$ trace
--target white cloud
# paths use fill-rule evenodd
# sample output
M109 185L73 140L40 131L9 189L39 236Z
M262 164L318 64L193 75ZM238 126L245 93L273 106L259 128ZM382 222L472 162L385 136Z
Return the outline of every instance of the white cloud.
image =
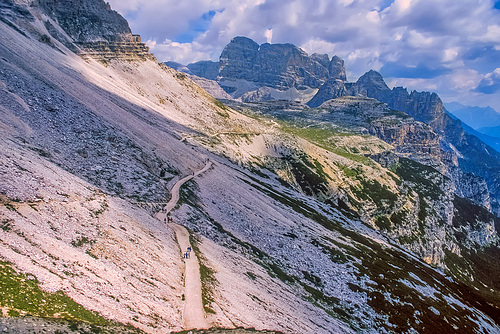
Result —
M410 8L412 1L413 0L396 0L390 8L395 10L398 14L406 12Z
M495 24L496 25L488 25L486 31L486 33L481 36L480 39L484 42L492 42L496 44L496 45L500 45L500 26Z
M407 36L408 40L408 45L414 48L430 47L434 46L435 41L435 37L428 35L430 34L424 34L414 30L410 30L412 31L409 31Z
M449 48L444 50L443 52L443 56L442 61L445 62L449 62L453 61L458 57L459 53L459 48L457 47L453 48Z
M154 40L150 40L146 42L151 52L155 54L159 59L172 59L183 64L188 64L197 61L201 59L210 59L211 55L209 50L205 47L196 42L192 43L180 43L171 41L167 39L161 43L159 43Z
M266 38L266 42L268 43L272 43L273 30L271 29L267 29L264 34L264 35Z
M380 16L378 11L374 10L366 14L366 16L367 20L371 22L376 24L380 23Z

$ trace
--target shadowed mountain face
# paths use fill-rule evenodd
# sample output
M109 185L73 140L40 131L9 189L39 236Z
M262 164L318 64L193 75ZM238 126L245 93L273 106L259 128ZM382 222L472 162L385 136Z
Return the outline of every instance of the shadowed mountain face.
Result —
M109 3L101 2L92 2L81 0L69 0L65 1L53 0L37 0L37 5L45 11L48 15L56 20L58 24L75 42L79 43L103 41L114 41L125 40L131 35L131 31L126 20L115 11L111 10Z
M445 333L497 333L499 329L499 219L485 209L459 196L443 161L459 157L443 149L441 135L430 126L367 96L344 96L324 102L321 108L308 108L302 103L273 99L278 89L264 86L254 97L268 96L270 101L247 103L230 100L226 106L195 84L188 76L156 62L121 23L101 29L116 16L102 0L87 0L72 3L78 10L58 8L60 2L15 1L0 3L0 268L0 307L5 318L31 315L36 318L0 319L0 330L24 332L40 327L67 332L158 333L188 330L185 326L184 264L171 226L154 218L154 214L170 200L172 185L211 162L212 167L182 186L178 204L169 215L175 222L189 227L191 243L199 260L204 312L209 326L233 329L233 334L260 331L267 333L432 333L436 328ZM341 60L323 55L308 56L293 46L256 46L247 40L230 52L256 59L286 54L288 65L272 72L267 81L288 87L290 96L307 81L325 75L325 84L346 82ZM362 88L376 95L371 83L386 92L383 81L372 72ZM472 192L476 178L462 184ZM309 68L307 76L300 74L300 65ZM222 333L227 331L215 329L197 332ZM96 28L89 29L86 22L95 22ZM346 91L355 85L345 83ZM61 317L67 320L45 320Z

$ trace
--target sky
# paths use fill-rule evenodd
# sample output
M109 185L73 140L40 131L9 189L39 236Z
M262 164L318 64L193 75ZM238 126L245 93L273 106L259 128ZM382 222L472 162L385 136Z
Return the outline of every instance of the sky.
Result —
M500 113L500 1L492 0L108 0L112 7L127 19L133 32L140 35L160 61L174 61L185 64L201 60L217 60L224 47L234 36L246 36L259 43L292 43L309 53L327 53L330 57L336 55L344 59L349 81L355 81L364 73L371 69L381 72L390 87L403 86L409 90L430 91L438 93L444 102L456 101L469 106L490 106Z

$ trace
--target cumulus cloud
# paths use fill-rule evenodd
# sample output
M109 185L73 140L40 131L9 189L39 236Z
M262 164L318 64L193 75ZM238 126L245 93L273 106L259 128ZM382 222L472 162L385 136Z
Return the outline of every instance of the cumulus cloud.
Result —
M416 85L415 89L421 89L424 80L431 81L427 86L441 94L452 96L449 87L454 78L463 77L464 73L474 73L475 86L470 89L469 94L480 99L481 94L492 91L497 92L494 71L500 67L500 7L499 2L482 0L297 0L290 1L280 0L108 0L114 8L127 18L134 33L140 33L161 61L172 60L184 63L207 59L217 60L224 46L234 37L239 35L250 37L260 44L271 41L275 43L293 43L309 53L325 53L342 57L346 63L349 79L354 80L370 69L380 70L391 81Z
M489 73L485 75L485 76L480 82L476 89L476 91L481 93L488 94L492 94L496 93L500 91L500 68L496 68L492 73Z
M184 43L174 42L168 39L159 44L154 40L150 40L146 42L149 47L151 52L155 54L159 59L173 59L178 62L182 64L188 64L197 61L201 59L210 59L211 55L211 49L206 46L196 42L188 43Z

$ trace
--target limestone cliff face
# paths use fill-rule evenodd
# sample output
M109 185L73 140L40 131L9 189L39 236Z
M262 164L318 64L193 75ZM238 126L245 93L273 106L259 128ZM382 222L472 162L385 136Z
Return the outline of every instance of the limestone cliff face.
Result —
M273 44L265 43L260 46L249 38L241 37L236 37L227 45L220 56L218 81L241 79L256 83L259 86L266 86L282 90L294 87L300 89L305 89L306 87L319 88L329 76L328 68L326 67L327 59L322 56L316 55L312 58L299 48L291 44Z
M346 72L344 64L344 62L341 58L337 56L333 56L330 63L328 67L330 76L331 79L335 79L343 81L347 81Z
M500 177L497 172L500 168L500 154L476 137L466 132L459 121L452 118L446 113L442 101L436 93L412 91L410 94L404 87L389 88L380 73L372 70L361 76L356 83L347 83L340 80L330 80L321 86L318 92L307 104L311 107L319 107L326 101L343 96L366 96L385 103L391 108L405 113L416 120L427 124L439 137L441 149L433 149L429 151L434 160L421 157L416 161L435 167L452 179L457 195L466 197L498 214L500 210ZM391 143L398 142L398 147L404 147L404 143L413 136L411 128L407 128L408 134L400 128L396 130L385 124L382 128L372 129L372 134ZM406 153L416 147L412 144L405 149ZM416 141L422 138L415 137Z
M319 63L311 58L302 50L291 44L271 44L267 43L260 46L258 54L257 63L258 83L278 89L286 89L294 87L300 89L305 89L305 86L315 88L319 87L328 77L328 70Z
M149 49L141 40L140 36L132 34L127 21L115 11L111 9L109 4L101 0L70 0L66 1L52 0L35 0L34 5L43 11L54 21L46 20L45 25L50 35L74 51L86 56L102 61L106 61L116 58L129 60L150 59L155 59L153 55L149 53ZM64 32L59 32L55 26L62 28Z
M259 45L251 39L243 37L235 37L224 49L219 58L219 80L223 78L244 79L251 81L256 81L259 79L253 70L257 60Z
M105 41L111 42L118 41L126 41L131 34L131 31L126 20L115 11L111 10L109 4L99 0L89 1L85 0L68 0L64 1L56 0L36 0L36 4L57 21L64 30L74 41L79 43Z
M499 213L500 177L497 172L500 168L500 154L488 146L476 137L467 133L463 128L460 121L452 119L445 111L443 103L436 93L411 91L410 95L406 90L400 87L389 89L378 72L371 71L360 78L356 83L367 96L375 98L386 103L392 108L402 111L419 121L429 124L434 131L440 135L442 148L451 156L456 155L456 158L442 160L447 166L447 175L451 177L459 194L468 198L490 209L494 212ZM474 182L466 181L474 178ZM376 78L376 80L366 80Z
M331 59L325 54L317 54L309 55L301 49L291 44L271 44L267 43L260 45L247 37L235 37L224 49L220 56L218 63L209 61L199 62L187 65L192 74L212 80L216 80L228 93L232 94L237 98L246 93L258 90L261 87L268 87L282 91L293 89L301 91L317 89L329 80L346 80L345 67L342 59L336 56ZM245 87L243 91L238 90L243 83Z
M423 164L431 166L441 171L446 170L442 161L445 154L441 149L439 135L433 131L430 126L422 122L417 121L406 114L392 109L385 104L371 98L346 96L325 102L321 107L327 112L321 115L321 119L348 128L372 135L381 139L394 147L394 151L398 156L403 157L410 158Z

